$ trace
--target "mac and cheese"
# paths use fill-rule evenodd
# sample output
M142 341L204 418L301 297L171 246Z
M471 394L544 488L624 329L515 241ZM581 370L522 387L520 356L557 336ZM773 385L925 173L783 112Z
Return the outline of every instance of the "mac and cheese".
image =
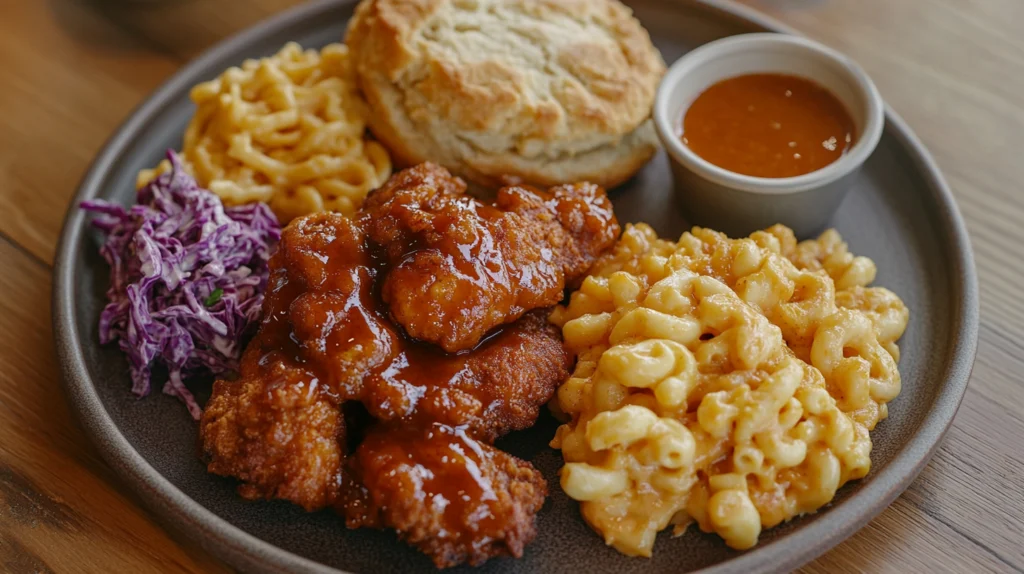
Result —
M346 46L332 43L321 50L302 50L296 43L288 43L273 57L245 61L241 67L231 67L215 79L195 86L190 95L197 108L184 136L182 153L186 165L199 183L217 194L227 205L266 201L282 223L304 214L325 211L337 211L350 216L361 204L368 192L382 184L391 174L391 162L385 149L377 142L366 139L365 104L357 90ZM143 185L164 167L140 172L137 184Z
M558 389L555 411L566 419L551 444L563 451L562 485L567 494L580 502L584 519L613 546L625 554L650 556L656 533L672 524L679 534L691 523L722 536L730 546L740 549L754 546L762 529L824 506L846 481L863 477L870 468L870 430L887 415L886 403L900 393L896 343L909 321L907 307L889 290L866 286L874 279L875 266L868 258L852 256L836 232L828 231L817 240L797 243L791 231L780 225L736 241L711 230L695 228L675 243L659 239L649 226L629 226L612 253L600 260L567 305L556 309L550 318L562 328L566 345L578 358L573 375Z

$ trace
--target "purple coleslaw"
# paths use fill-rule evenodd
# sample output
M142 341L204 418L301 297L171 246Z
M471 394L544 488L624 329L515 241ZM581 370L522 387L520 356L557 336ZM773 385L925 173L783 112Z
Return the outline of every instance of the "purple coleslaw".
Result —
M100 251L111 267L111 283L107 293L108 302L99 319L99 341L104 344L116 341L129 360L134 395L147 396L153 367L162 363L169 375L162 392L182 399L193 418L198 419L202 411L183 381L188 376L204 373L219 375L237 370L243 347L243 337L259 319L268 276L268 260L280 236L280 227L272 211L262 202L226 208L215 194L200 187L183 167L174 151L166 152L172 168L139 190L136 204L128 208L101 199L83 202L80 207L96 215L92 225L107 235Z

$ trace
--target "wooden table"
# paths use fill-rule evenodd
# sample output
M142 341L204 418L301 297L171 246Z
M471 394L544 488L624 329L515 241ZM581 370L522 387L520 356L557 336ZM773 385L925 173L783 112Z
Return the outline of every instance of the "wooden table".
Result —
M50 269L63 215L87 164L130 109L192 56L224 36L249 25L296 0L121 2L106 0L6 0L0 6L0 269L0 473L0 572L225 572L228 568L187 542L171 540L99 458L74 422L60 389L50 334ZM751 5L857 58L874 78L884 96L930 147L950 182L971 231L981 282L981 340L971 385L953 427L935 458L905 494L866 528L807 567L806 572L1014 572L1024 571L1024 301L1018 290L1024 283L1024 208L1022 140L1024 133L1024 6L1019 0L898 0L746 0Z

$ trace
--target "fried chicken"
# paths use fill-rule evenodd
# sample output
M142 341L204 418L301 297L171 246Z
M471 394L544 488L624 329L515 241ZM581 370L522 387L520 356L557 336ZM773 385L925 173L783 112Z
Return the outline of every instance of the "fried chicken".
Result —
M591 184L560 185L546 192L523 186L511 186L500 189L494 206L465 195L465 184L441 167L427 163L397 173L385 185L368 196L360 217L370 239L383 247L391 266L380 290L393 318L414 338L438 344L450 353L474 347L491 328L513 321L532 309L552 306L562 299L566 283L586 271L597 255L615 241L620 229L603 189Z
M561 299L566 282L584 273L601 250L614 241L619 229L603 191L587 184L557 187L547 193L523 187L504 187L492 207L463 195L465 185L437 166L425 165L396 174L382 192L373 194L357 221L329 212L296 219L287 227L272 259L260 330L245 352L237 381L218 380L201 422L202 451L211 472L241 479L240 493L247 498L284 498L311 510L331 506L345 515L349 526L391 527L443 567L467 561L476 565L499 553L519 556L535 534L534 520L547 492L542 476L528 464L490 446L498 436L532 425L559 384L567 378L571 360L544 309ZM347 426L341 408L373 421ZM346 436L356 449L348 459Z
M347 478L351 483L339 505L338 511L343 514L349 527L395 528L402 538L428 555L439 569L466 562L477 566L491 557L507 554L520 557L525 546L535 535L534 517L543 504L547 492L545 480L530 464L475 439L461 429L434 423L425 427L380 425L370 431L349 461Z
M283 498L312 511L332 505L339 492L344 455L345 426L338 405L346 384L359 386L364 366L385 360L388 354L376 352L372 333L363 337L368 345L357 348L345 347L345 332L365 332L365 325L346 314L344 304L316 306L313 295L345 299L371 289L372 277L364 263L362 233L341 215L317 214L288 226L270 263L270 274L260 330L242 357L238 380L217 380L200 422L201 450L211 473L240 478L239 493L246 498ZM312 338L300 339L292 328L314 330L310 325L319 320L326 326L325 315L331 315L332 335L322 337L318 346Z
M558 330L548 323L545 312L527 314L468 353L449 355L426 345L402 344L402 351L394 356L390 363L375 371L364 380L364 395L360 398L372 416L381 420L402 420L408 423L421 425L436 422L454 426L464 426L474 437L490 441L511 431L527 428L535 422L542 406L550 399L558 385L569 376L570 355L563 348Z
M266 353L258 341L253 341L244 354L239 381L218 380L201 418L202 451L212 474L237 477L244 482L237 490L246 499L282 498L297 504L310 511L331 506L339 493L343 460L344 424L337 407L323 397L315 376L277 351Z
M282 320L288 326L287 339L296 344L303 360L314 366L334 398L340 401L360 398L367 373L388 363L397 351L401 339L377 303L374 293L374 280L376 276L362 230L350 220L338 213L320 213L296 220L283 231L277 252L270 262L272 297L281 291L283 301L290 297ZM273 282L278 265L288 271L284 282Z
M543 313L529 314L493 336L471 352L453 355L407 339L389 322L372 290L377 272L360 228L339 214L322 213L297 220L284 230L278 250L270 261L271 273L260 332L243 357L241 375L237 381L218 381L201 423L202 446L211 472L243 479L240 489L247 498L285 498L312 510L330 504L337 492L338 470L343 453L338 444L343 426L337 406L347 400L361 400L370 414L379 420L401 420L407 423L465 425L473 435L486 441L533 424L541 407L568 375L569 357L561 345L558 330L547 323Z
M471 352L452 355L434 347L407 340L387 319L372 291L375 270L360 230L349 220L337 214L320 214L297 220L284 231L277 253L271 262L272 278L268 302L275 325L265 326L260 336L276 331L276 324L291 326L287 336L278 335L278 344L297 346L296 352L318 373L326 390L335 401L360 400L376 419L467 425L475 435L488 441L510 431L529 427L537 418L539 409L568 375L569 355L563 348L558 330L548 323L543 313L528 315L488 339ZM288 274L280 279L281 269Z

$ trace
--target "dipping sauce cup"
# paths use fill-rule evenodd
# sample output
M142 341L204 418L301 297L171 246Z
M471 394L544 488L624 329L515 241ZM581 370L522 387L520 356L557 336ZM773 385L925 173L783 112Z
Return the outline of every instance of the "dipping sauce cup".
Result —
M702 46L684 55L671 66L662 80L655 100L653 116L658 134L670 158L676 195L685 215L692 224L711 227L735 236L741 236L777 223L788 225L803 239L824 228L854 182L861 166L877 146L884 127L884 103L874 84L862 69L848 58L825 46L807 39L783 34L758 33L728 37ZM790 177L757 177L731 171L708 161L685 144L681 130L684 118L692 103L709 88L724 80L751 74L778 74L806 79L825 89L842 104L853 123L852 145L832 163L810 172Z

